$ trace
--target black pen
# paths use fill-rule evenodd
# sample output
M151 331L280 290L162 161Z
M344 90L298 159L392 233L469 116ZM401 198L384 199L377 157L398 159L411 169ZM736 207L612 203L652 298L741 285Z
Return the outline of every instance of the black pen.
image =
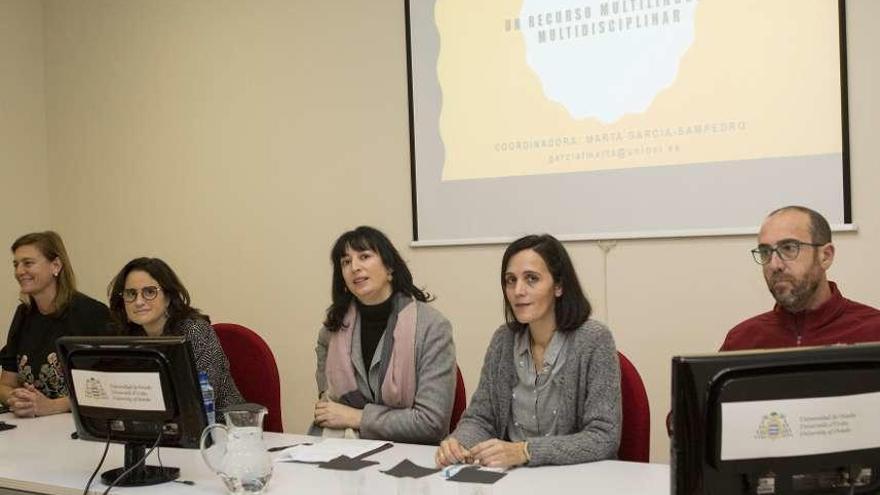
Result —
M311 443L296 443L298 444L293 444L281 446L272 447L267 449L268 452L276 452L292 447L300 445L304 445L309 446L313 444Z

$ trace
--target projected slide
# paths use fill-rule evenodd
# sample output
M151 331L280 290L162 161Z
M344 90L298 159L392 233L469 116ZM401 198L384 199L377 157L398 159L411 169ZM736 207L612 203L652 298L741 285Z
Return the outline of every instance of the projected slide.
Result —
M757 222L766 210L789 201L812 205L842 223L844 181L839 1L833 0L486 0L410 1L410 17L415 171L417 191L419 238L453 239L512 236L521 231L551 231L563 235L745 227ZM671 184L678 210L706 209L698 202L766 188L759 183L805 171L795 187L767 188L759 204L739 217L721 211L714 220L663 215L660 224L650 213L644 221L635 217L640 208L656 210L658 197L648 191L654 186ZM524 211L517 220L500 218L515 210L489 210L484 224L476 211L456 219L456 204L472 203L474 194L493 204L505 205L504 194L525 189L529 190L541 209L546 196L550 210L542 214ZM556 218L571 199L560 202L560 195L590 194L590 204L613 215L603 220L562 223ZM633 193L646 193L648 205L629 202L622 217L613 202ZM756 182L747 191L705 194L704 186L718 189Z

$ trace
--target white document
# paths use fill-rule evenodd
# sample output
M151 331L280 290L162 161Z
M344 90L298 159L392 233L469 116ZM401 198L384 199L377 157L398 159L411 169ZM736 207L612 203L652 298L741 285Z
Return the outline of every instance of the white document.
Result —
M104 372L75 369L71 372L76 393L77 403L81 406L144 411L166 411L161 385L160 374L156 372Z
M877 412L880 408L880 393L867 393L846 396L723 403L721 407L722 424L721 447L721 460L731 460L782 457L831 453L880 447L880 423Z
M302 444L291 447L282 451L276 459L277 462L295 461L302 462L326 462L343 455L352 458L385 445L390 442L382 441L374 441L347 439L326 438L322 441L309 445Z

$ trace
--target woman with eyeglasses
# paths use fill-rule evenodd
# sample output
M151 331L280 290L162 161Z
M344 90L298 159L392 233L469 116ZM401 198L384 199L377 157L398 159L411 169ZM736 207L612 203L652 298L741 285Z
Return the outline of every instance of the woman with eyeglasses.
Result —
M70 411L69 392L56 352L55 342L60 336L99 335L110 333L110 316L106 305L77 291L74 272L61 237L55 232L47 231L23 235L12 244L14 275L20 286L21 303L15 311L5 345L0 352L0 402L7 405L14 414L20 417L34 417Z
M216 410L221 413L226 407L245 402L230 374L228 360L210 323L209 318L190 305L190 295L173 270L162 259L141 257L128 262L111 282L108 289L112 317L125 334L146 336L178 335L186 337L191 343L198 371L206 371L210 383L214 389Z
M414 443L437 443L447 434L453 405L456 376L455 354L450 323L441 313L429 305L430 295L415 286L408 267L389 239L375 228L362 226L340 235L331 251L332 275L332 301L318 337L316 378L320 400L314 406L314 427L309 433L327 436L350 436Z
M605 325L590 318L591 306L583 293L571 260L561 243L550 235L530 235L510 243L503 256L500 281L505 304L506 323L496 330L487 350L478 387L456 429L440 446L435 455L437 466L459 463L475 463L485 466L506 468L521 465L575 464L614 458L618 449L621 424L619 361L612 336Z

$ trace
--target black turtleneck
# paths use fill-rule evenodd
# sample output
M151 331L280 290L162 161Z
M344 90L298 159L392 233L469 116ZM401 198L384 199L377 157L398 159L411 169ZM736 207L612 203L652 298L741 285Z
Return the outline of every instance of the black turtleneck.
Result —
M361 339L361 347L364 364L368 371L379 342L384 332L388 322L392 308L392 303L393 297L389 297L386 301L376 305L366 305L359 302L357 304L360 315Z

